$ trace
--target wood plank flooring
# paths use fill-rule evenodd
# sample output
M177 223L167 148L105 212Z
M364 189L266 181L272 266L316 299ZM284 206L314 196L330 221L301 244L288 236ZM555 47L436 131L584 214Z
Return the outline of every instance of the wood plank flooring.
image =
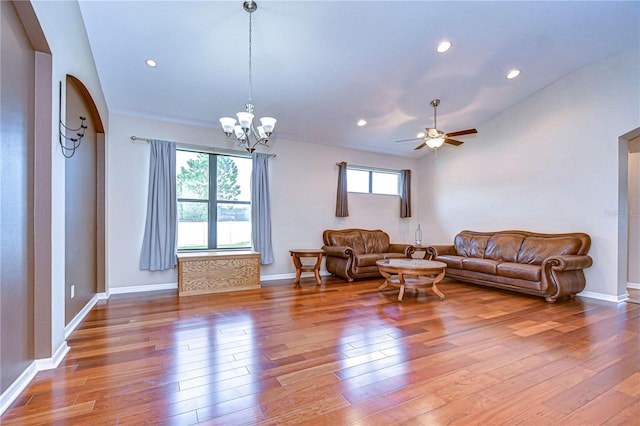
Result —
M445 281L439 286L447 298L442 302L430 290L408 291L403 302L397 302L397 290L378 292L379 279L349 283L326 277L318 288L312 278L302 278L301 287L293 288L290 280L263 282L260 290L178 298L177 291L116 295L98 304L68 340L71 350L58 369L41 372L0 419L2 425L151 425L265 425L288 424L327 425L633 425L640 416L640 356L639 346L640 304L617 304L583 298L548 305L543 299Z

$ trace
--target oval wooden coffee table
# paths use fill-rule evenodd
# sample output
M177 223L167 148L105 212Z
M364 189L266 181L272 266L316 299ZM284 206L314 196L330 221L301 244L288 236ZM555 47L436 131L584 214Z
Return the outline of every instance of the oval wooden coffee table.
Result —
M404 295L405 287L409 287L416 288L420 286L432 286L434 293L440 297L440 300L444 300L444 294L437 289L437 284L445 277L446 263L420 259L386 259L376 261L380 274L385 278L385 282L379 287L379 291L383 289L388 285L399 287L398 301L402 301Z

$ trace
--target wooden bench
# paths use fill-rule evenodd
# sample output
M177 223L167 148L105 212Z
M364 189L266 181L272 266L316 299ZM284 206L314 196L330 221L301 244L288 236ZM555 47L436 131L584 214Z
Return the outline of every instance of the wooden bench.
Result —
M179 296L225 292L260 288L260 254L252 251L200 251L198 252L187 252L178 254L178 282Z

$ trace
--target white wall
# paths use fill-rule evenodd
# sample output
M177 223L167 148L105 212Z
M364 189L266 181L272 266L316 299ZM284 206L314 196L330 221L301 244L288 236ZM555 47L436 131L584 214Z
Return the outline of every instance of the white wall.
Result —
M417 220L399 218L399 197L349 194L350 217L346 218L335 218L337 174L336 162L345 161L350 164L393 169L415 169L416 160L279 139L274 139L271 147L260 151L277 154L270 161L270 176L274 264L261 266L261 277L268 279L295 272L288 250L294 248L318 248L322 246L322 233L323 229L353 227L380 228L388 232L394 242L412 242ZM131 143L130 136L167 140L198 145L235 148L234 144L224 139L219 129L194 126L111 113L108 152L108 253L109 291L124 287L160 285L177 283L176 270L160 272L141 271L138 266L146 212L149 152L149 144L142 142ZM414 176L413 186L415 195L418 183ZM417 198L414 205L414 213L417 206Z
M464 229L485 230L521 229L540 232L586 232L593 238L590 254L594 259L594 265L586 271L587 284L586 291L617 297L618 151L618 137L638 127L640 106L640 81L639 51L635 49L573 72L494 118L478 126L479 135L465 139L466 143L457 149L443 147L435 158L431 155L421 160L419 181L427 183L420 188L421 206L419 219L425 228L425 242L451 243L455 234Z

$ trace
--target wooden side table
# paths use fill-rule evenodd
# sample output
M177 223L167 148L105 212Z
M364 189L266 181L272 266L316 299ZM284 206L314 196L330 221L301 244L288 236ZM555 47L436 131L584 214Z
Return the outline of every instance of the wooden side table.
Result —
M296 276L294 281L294 285L299 285L300 277L302 272L313 272L318 286L321 282L319 271L322 259L325 253L320 249L293 249L289 250L296 268ZM316 258L315 265L304 265L300 259L303 258Z
M417 259L429 260L428 255L427 246L419 245L421 246L415 245L413 246L414 250L414 255L416 255L417 256L412 256L412 258ZM425 253L421 256L416 252L422 252Z

